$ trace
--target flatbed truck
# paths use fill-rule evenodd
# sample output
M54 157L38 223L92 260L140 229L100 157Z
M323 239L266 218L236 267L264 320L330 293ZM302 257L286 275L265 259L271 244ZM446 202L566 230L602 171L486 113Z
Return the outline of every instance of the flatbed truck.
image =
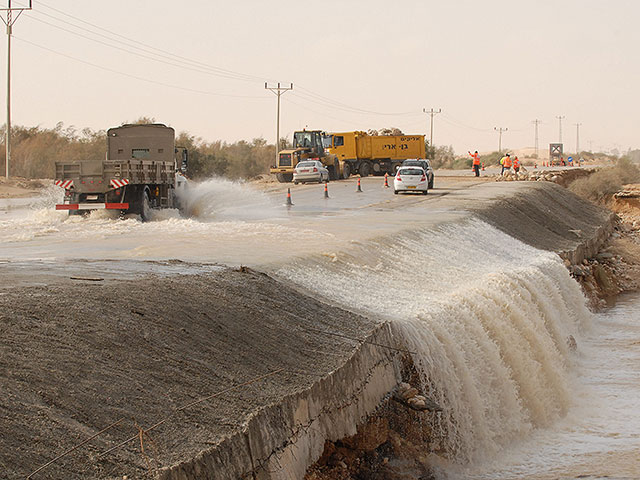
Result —
M152 208L180 208L177 192L186 186L185 176L188 162L188 153L186 149L175 146L175 130L162 124L127 124L107 130L107 151L105 160L88 160L55 162L55 184L65 190L63 203L55 205L57 210L68 210L70 215L87 213L93 210L103 209L119 211L121 217L127 214L138 214L144 222L150 218Z

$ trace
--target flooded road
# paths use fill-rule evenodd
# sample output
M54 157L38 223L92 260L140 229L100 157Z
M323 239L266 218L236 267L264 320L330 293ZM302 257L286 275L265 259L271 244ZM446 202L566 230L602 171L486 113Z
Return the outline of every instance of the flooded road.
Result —
M436 210L430 207L437 199L475 183L473 179L449 179L437 183L437 188L427 197L411 195L394 195L391 189L383 188L383 178L376 177L362 180L363 193L356 193L355 179L329 183L330 198L324 198L322 185L272 185L266 192L253 186L217 179L193 185L184 200L188 214L185 219L177 210L156 211L152 221L143 224L135 215L120 221L114 212L94 211L88 217L72 216L54 209L54 205L61 200L61 189L52 186L42 198L30 199L0 200L0 261L6 265L27 261L41 263L46 270L77 260L118 260L131 262L177 260L193 263L217 263L256 266L282 262L289 258L308 253L329 252L344 244L412 227L416 221L443 221L447 210L451 214L451 206ZM285 206L286 187L291 187L294 207Z
M457 479L524 478L640 478L640 416L636 405L640 394L640 297L625 297L607 312L592 315L579 287L555 253L534 248L471 215L473 208L527 188L521 181L510 184L480 181L468 176L436 177L436 188L427 195L394 195L380 177L362 179L362 193L356 193L356 179L329 183L329 198L324 198L322 185L245 185L217 179L193 185L185 199L188 218L173 210L157 212L151 222L142 223L135 217L120 220L107 212L95 212L84 218L53 210L61 191L53 190L39 199L0 200L0 267L2 286L47 284L53 279L74 276L110 279L127 278L154 273L163 275L201 273L219 269L223 265L246 265L256 267L347 309L388 320L400 340L412 353L430 395L445 409L439 423L442 450L454 454L450 464L434 456L441 478ZM578 351L572 351L566 342L572 335L578 342ZM292 189L292 208L285 205L287 187Z

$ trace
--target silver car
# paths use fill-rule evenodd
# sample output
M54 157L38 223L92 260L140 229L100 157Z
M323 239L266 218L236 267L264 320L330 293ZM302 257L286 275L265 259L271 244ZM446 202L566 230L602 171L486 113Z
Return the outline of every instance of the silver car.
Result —
M305 160L297 164L294 170L293 179L294 184L309 182L316 182L320 183L329 181L329 171L320 161L314 160Z
M421 167L415 166L401 166L398 170L394 179L394 194L397 194L402 191L409 192L413 191L416 192L420 192L425 195L428 193L428 181L425 170Z

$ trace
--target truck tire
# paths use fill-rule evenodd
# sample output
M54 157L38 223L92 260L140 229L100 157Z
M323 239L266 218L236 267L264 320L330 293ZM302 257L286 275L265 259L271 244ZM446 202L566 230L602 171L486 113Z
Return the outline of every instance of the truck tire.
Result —
M347 179L349 178L351 173L351 169L350 164L345 162L344 164L343 162L343 168L342 177L343 179Z
M277 180L281 183L290 183L293 179L293 174L289 174L277 173L276 176Z
M329 173L329 179L332 180L337 180L339 179L338 176L339 169L337 165L335 164L333 165L328 167Z
M146 222L150 220L151 214L151 209L148 191L145 189L142 194L140 202L140 215L142 222Z
M370 174L371 168L370 163L365 161L360 164L359 169L359 173L362 178L366 177Z
M433 189L434 187L434 177L432 177L430 181L428 183L428 189Z

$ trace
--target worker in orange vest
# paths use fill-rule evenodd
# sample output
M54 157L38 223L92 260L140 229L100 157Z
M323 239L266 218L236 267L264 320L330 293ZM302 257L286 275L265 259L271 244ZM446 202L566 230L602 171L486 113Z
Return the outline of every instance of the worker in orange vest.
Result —
M476 177L480 177L480 167L481 163L479 157L478 151L476 150L472 155L471 152L468 152L471 157L473 158L472 167Z
M516 155L513 161L513 166L514 172L517 174L519 172L520 168L520 162L517 156Z
M502 170L501 174L504 174L505 171L510 172L512 164L512 161L509 153L507 153L501 160L500 162L502 166Z

